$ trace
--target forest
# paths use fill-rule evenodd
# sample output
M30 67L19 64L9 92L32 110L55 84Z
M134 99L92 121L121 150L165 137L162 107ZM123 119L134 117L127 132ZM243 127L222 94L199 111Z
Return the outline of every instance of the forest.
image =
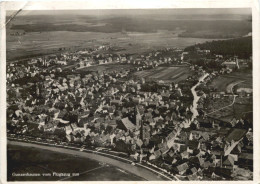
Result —
M249 37L244 37L233 39L225 40L221 40L209 42L198 44L185 48L185 51L195 51L197 47L203 50L206 49L211 51L211 54L217 54L225 56L233 56L235 55L242 59L248 59L251 55L252 57L252 36L247 36Z

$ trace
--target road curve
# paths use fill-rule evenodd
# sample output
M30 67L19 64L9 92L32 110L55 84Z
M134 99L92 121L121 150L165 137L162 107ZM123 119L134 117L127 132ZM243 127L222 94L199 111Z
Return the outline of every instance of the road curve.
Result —
M157 175L153 172L144 168L139 167L117 160L107 157L97 154L90 153L86 152L82 152L75 150L68 149L59 147L54 147L43 145L36 144L23 142L14 141L8 140L7 143L11 145L22 146L27 147L31 147L53 151L61 153L66 154L76 155L81 157L86 158L92 159L97 161L102 162L118 167L131 173L137 176L144 178L145 180L152 181L157 181L168 180L165 178L163 178Z

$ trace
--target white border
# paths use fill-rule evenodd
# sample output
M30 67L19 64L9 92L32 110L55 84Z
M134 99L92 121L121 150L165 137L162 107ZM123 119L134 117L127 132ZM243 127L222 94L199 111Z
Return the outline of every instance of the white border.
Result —
M260 88L259 84L260 60L259 48L260 41L259 32L260 34L259 24L259 20L260 13L259 8L259 1L255 0L180 0L115 0L97 0L75 1L50 1L46 0L44 1L11 1L1 2L1 39L0 50L1 48L0 57L0 67L1 65L0 76L1 91L0 100L0 113L1 111L0 121L0 183L6 183L7 176L6 171L6 96L6 67L5 63L6 59L5 25L5 10L16 10L20 9L27 10L60 10L83 9L143 9L156 8L154 9L163 8L252 8L253 24L253 69L254 111L254 181L223 181L219 182L215 181L210 182L211 183L224 183L249 184L253 183L255 184L260 183L260 171L259 167L260 161L260 131L259 127L260 115L259 111L260 103ZM178 183L209 183L210 181L198 181L186 182L182 181ZM94 183L115 183L116 182L93 182ZM123 182L126 183L142 183L140 182ZM44 182L47 183L56 183L54 182ZM21 183L29 183L27 182L18 182ZM40 183L38 182L29 182L32 183ZM65 183L73 183L71 182L62 182ZM85 182L76 182L79 183L87 183ZM159 183L157 182L148 182L151 183ZM15 182L7 182L11 184ZM167 184L171 182L163 182Z

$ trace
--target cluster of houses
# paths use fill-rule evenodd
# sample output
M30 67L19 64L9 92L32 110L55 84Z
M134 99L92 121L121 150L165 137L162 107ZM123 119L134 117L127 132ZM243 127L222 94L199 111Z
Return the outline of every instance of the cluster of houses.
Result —
M77 142L88 146L107 147L117 151L127 153L129 157L136 161L144 161L166 170L184 179L195 180L208 178L213 179L229 179L236 168L241 167L252 169L252 131L241 127L237 128L226 126L218 122L197 117L192 122L192 96L190 89L203 71L199 69L197 74L177 84L169 83L159 83L138 78L136 79L128 78L136 71L147 68L139 66L151 66L155 67L161 64L170 63L178 58L165 57L160 59L160 52L153 52L134 59L129 56L119 56L107 55L88 57L79 61L81 67L93 64L94 60L102 64L104 57L106 62L123 62L135 64L134 69L121 71L110 71L94 72L85 75L73 73L62 75L62 70L41 70L39 65L8 65L7 70L8 99L7 104L7 123L10 131L19 134L27 134L42 137L52 137L60 141ZM36 61L49 68L51 62L61 65L66 64L58 61L78 60L79 55L90 53L81 51L73 54L62 54L62 59L55 57ZM27 77L41 76L37 82L23 85L12 83L17 79L23 79L25 76L19 75L19 71L23 71ZM158 60L150 59L159 56Z

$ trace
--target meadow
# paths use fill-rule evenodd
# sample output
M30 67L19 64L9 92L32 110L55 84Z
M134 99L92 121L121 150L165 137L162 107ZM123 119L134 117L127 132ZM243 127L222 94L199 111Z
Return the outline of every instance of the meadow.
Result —
M229 74L222 75L217 77L211 82L210 86L211 86L215 88L219 91L224 91L230 93L231 93L231 90L232 86L251 88L252 88L252 71L236 71L238 72L233 72Z
M245 118L245 116L249 113L251 113L252 115L253 107L252 103L250 104L242 104L236 103L232 106L229 106L225 108L210 114L209 117L213 117L217 119L219 119L226 122L230 122L233 118L239 119L241 118Z
M7 61L13 61L11 60L21 59L29 57L55 53L59 52L59 48L64 48L69 51L78 50L82 48L91 48L96 47L101 45L105 45L109 44L113 47L121 47L126 50L120 51L113 51L114 53L125 54L123 53L138 54L156 49L160 49L168 47L175 47L184 48L187 46L192 45L196 43L202 43L208 41L212 41L212 39L194 38L187 38L177 37L176 32L172 32L164 31L166 32L146 33L139 33L139 34L128 32L130 33L111 33L89 32L56 31L44 32L30 32L20 36L13 36L9 35L7 29Z
M92 66L83 68L76 70L80 73L96 71L100 72L107 71L111 72L112 71L124 71L132 68L134 66L130 64L104 64L100 65Z
M119 46L127 49L118 53L140 53L156 49L160 49L168 47L175 47L184 48L188 46L209 41L237 37L245 35L251 32L251 22L247 19L251 17L245 16L225 15L224 17L220 15L215 15L211 17L205 17L201 14L196 16L187 14L175 14L176 10L167 10L168 14L164 12L153 14L148 14L143 10L138 11L140 14L134 14L135 11L128 10L123 10L113 11L113 15L108 9L107 15L105 10L100 11L82 12L66 12L58 11L45 13L42 11L22 12L26 15L19 15L12 19L6 28L7 42L7 59L8 61L47 54L57 53L61 47L67 50L76 50L82 48L98 46L105 44L109 44L112 46Z
M157 67L153 69L136 72L135 74L137 77L150 79L157 80L162 80L166 82L175 82L177 83L185 79L192 74L188 66L171 66L169 67Z

